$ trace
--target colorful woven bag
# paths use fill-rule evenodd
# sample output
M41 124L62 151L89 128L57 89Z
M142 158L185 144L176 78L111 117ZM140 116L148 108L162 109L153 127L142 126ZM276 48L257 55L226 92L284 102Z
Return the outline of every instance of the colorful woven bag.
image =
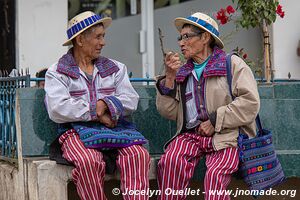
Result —
M142 134L138 132L134 124L121 119L118 121L118 125L114 128L108 128L101 124L97 122L81 122L71 123L72 127L74 128L79 135L81 140L87 148L93 148L101 150L108 150L127 147L134 145L140 145L145 144L148 142Z
M240 167L239 169L244 181L245 181L251 190L264 190L272 187L284 181L285 177L280 163L276 155L274 146L272 142L272 134L270 130L262 129L260 120L258 115L256 121L258 128L257 137L249 139L246 135L240 134L238 139L238 143L240 154Z
M248 186L250 190L264 190L272 187L284 181L285 177L280 163L276 155L274 146L272 142L272 135L271 131L262 128L261 122L258 114L256 120L257 129L258 129L256 137L249 139L247 135L240 133L238 139L239 154L240 162L239 173ZM231 66L231 58L232 54L228 54L226 58L227 75L227 79L231 95L233 99L235 98L232 94L231 85L232 81Z

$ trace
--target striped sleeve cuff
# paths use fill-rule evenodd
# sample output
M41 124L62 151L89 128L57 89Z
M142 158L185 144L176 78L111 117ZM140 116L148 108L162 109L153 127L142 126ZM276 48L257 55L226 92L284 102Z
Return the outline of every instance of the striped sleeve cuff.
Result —
M124 109L124 108L120 100L117 98L113 96L106 96L108 97L104 97L102 100L106 103L108 108L110 112L111 117L113 121L118 121L118 120L122 114Z
M97 119L96 104L98 102L94 101L96 102L90 102L90 113L91 119L92 121L96 121Z
M159 87L161 92L165 95L169 94L170 93L172 89L166 87L165 85L165 81L163 79L161 82L160 80Z
M160 90L163 95L167 95L171 93L170 92L174 90L174 88L169 88L165 86L165 79L164 79L159 82L159 86Z
M176 90L177 86L177 85L175 81L174 80L174 84L173 88L169 88L165 86L165 76L157 80L156 85L156 87L161 95L164 95L169 96L173 98L175 98L177 89Z

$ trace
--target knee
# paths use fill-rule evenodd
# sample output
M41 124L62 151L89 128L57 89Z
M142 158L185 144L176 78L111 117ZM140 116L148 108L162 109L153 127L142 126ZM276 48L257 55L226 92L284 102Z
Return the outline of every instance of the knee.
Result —
M169 153L167 153L163 155L160 159L158 163L158 167L161 168L165 168L167 166L174 166L171 168L176 168L177 165L180 165L180 160L178 159L179 158Z
M87 167L97 170L95 171L100 171L105 168L105 163L101 154L97 155L92 154L90 155L83 154L79 157L76 168L87 168Z
M138 155L139 159L144 160L148 163L150 163L150 157L149 152L143 147L141 145L139 149L138 147L137 153L137 157Z
M139 145L134 145L126 148L124 148L119 151L119 155L132 159L134 159L136 161L143 161L147 164L151 163L150 162L150 156L147 150L143 147Z
M218 175L220 172L221 174L220 169L215 168L211 169L208 168L206 171L206 174L205 174L207 178L210 177L210 178L218 176Z
M206 171L206 176L209 177L213 177L215 178L221 175L223 176L230 175L236 171L237 169L238 168L234 169L230 167L216 167L214 168L208 168Z

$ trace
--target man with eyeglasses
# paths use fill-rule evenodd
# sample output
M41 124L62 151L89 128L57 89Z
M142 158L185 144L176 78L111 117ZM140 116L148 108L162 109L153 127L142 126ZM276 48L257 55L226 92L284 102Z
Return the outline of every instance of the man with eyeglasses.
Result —
M181 51L187 62L182 65L178 53L167 53L165 60L165 75L157 77L157 108L161 115L177 122L177 131L175 136L166 143L165 152L158 164L158 185L162 192L159 198L164 200L173 199L185 199L189 193L175 191L186 191L195 169L200 159L205 155L207 169L205 173L204 183L205 195L206 200L226 200L231 198L223 192L213 196L210 191L217 191L226 190L231 180L231 175L238 169L239 159L237 145L237 139L239 130L251 137L255 137L255 118L259 110L260 102L256 82L250 68L241 58L235 55L228 57L222 49L224 45L219 36L218 25L212 18L205 14L198 12L186 18L175 18L175 24L180 34L178 41ZM231 59L232 71L232 93L236 98L232 100L227 81L226 58ZM169 192L170 188L174 193Z

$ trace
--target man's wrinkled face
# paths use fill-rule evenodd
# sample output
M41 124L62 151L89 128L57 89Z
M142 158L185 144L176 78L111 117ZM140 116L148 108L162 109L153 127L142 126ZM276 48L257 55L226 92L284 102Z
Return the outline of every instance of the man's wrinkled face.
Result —
M86 55L92 58L93 59L95 59L99 57L102 49L105 45L105 38L104 40L105 33L105 29L102 27L104 26L95 26L97 27L92 27L92 30L89 30L88 33L82 35L82 49Z
M191 27L186 27L181 30L180 35L178 39L178 43L181 49L182 54L184 55L185 59L188 59L196 57L203 49L204 47L203 42L201 39L201 34L198 34L193 32Z

